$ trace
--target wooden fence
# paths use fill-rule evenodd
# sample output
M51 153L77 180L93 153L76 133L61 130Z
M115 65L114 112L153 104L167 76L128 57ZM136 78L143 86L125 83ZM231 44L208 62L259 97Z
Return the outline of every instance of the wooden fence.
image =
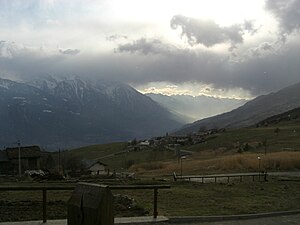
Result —
M43 204L43 223L46 223L47 219L47 191L54 190L74 190L75 186L0 186L0 191L42 191L43 201L42 200ZM157 207L158 189L169 189L171 185L117 185L115 186L110 186L108 187L112 190L135 190L139 189L146 190L153 190L153 218L157 218L158 214Z

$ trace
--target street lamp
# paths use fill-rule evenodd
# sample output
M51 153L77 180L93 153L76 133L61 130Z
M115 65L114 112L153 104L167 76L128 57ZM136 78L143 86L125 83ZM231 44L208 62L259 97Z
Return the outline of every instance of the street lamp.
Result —
M259 156L257 157L258 161L258 168L259 178L259 182L260 180L260 175L261 171L260 173L261 167L261 157Z
M181 157L180 158L181 171L181 179L182 177L182 160L187 158L185 157L187 156L183 156Z

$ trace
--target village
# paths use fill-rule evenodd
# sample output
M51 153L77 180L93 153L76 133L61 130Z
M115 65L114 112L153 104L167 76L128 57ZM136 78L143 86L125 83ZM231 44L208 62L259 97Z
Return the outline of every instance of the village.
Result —
M113 177L117 175L117 171L112 170L107 163L101 162L101 159L89 160L84 159L80 160L72 158L68 158L64 152L60 150L57 152L50 152L42 150L39 146L20 146L18 147L10 147L0 151L0 176L15 176L19 177L24 175L48 179L65 179L73 176L77 177L83 175L102 176ZM143 151L156 148L163 147L162 149L169 151L173 151L177 156L183 156L191 154L190 152L180 150L180 147L194 145L205 142L210 135L226 131L223 129L219 130L215 129L205 131L196 132L186 135L175 135L166 133L166 136L155 137L144 140L136 140L128 141L127 147L123 150L103 157L101 158L107 158L125 154L130 152Z

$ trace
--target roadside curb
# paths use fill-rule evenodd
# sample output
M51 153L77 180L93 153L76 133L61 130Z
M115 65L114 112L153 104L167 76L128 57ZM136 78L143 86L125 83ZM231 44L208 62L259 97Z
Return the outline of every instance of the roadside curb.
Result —
M293 210L291 211L286 211L276 212L264 213L250 214L230 215L210 216L193 216L187 217L189 216L177 217L169 217L169 222L175 223L188 222L192 222L196 221L207 222L221 221L230 220L241 220L252 219L268 217L272 217L289 215L300 214L300 210Z

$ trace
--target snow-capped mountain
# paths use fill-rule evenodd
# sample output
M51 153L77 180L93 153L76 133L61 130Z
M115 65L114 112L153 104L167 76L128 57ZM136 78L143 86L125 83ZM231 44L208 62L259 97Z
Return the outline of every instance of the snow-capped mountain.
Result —
M19 139L25 144L37 144L52 148L55 147L71 147L90 144L125 140L129 140L135 138L141 138L164 134L166 132L179 127L181 123L175 120L175 116L148 97L138 92L130 86L121 83L101 80L93 81L88 81L77 78L67 79L57 79L50 76L45 79L36 80L25 83L22 83L4 79L0 79L0 121L1 125L0 130L0 144L6 145Z

